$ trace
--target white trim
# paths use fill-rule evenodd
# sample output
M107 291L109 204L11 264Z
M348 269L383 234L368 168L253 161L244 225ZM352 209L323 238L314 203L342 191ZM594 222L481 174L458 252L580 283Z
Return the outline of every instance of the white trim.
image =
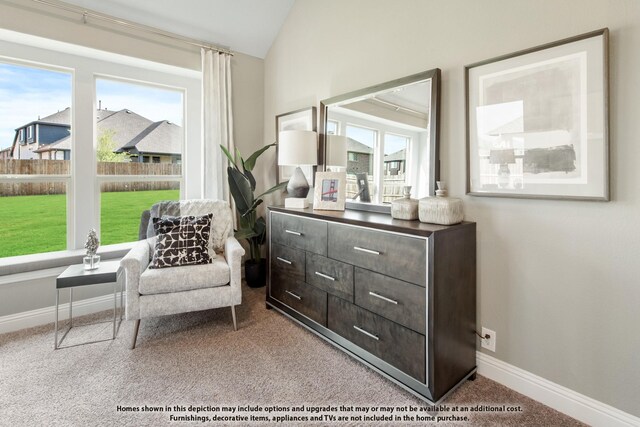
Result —
M104 61L171 74L178 75L183 77L201 79L201 74L200 70L194 70L124 55L59 41L5 29L0 29L0 39L11 42L64 53L97 60Z
M17 283L46 278L52 278L56 277L64 271L67 267L66 265L61 267L49 268L47 269L30 271L19 273L0 276L0 286L9 284L13 284Z
M624 412L620 410L545 379L536 375L480 352L476 352L479 374L499 383L580 421L592 426L605 426L609 427L624 426L640 426L640 418Z
M55 306L52 306L43 308L0 317L0 334L52 323L55 321ZM73 313L74 317L112 309L114 305L113 292L107 295L76 301L74 301L73 308ZM59 319L64 320L68 318L68 303L59 305ZM120 292L117 293L118 305L120 300Z

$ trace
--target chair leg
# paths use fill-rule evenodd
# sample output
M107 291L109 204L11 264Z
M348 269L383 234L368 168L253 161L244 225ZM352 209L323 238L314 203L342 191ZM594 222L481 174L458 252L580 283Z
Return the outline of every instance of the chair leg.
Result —
M234 331L237 331L237 323L235 310L235 306L231 306L231 309L233 321Z
M130 349L132 349L132 351L135 347L138 333L140 324L140 319L137 319L135 322L134 328L134 332L131 343Z

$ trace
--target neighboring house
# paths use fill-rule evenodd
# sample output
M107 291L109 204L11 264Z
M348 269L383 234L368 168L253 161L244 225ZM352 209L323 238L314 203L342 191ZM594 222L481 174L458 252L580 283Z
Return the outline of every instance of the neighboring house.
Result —
M10 147L0 150L0 160L6 160L10 159L11 147Z
M398 151L385 156L384 159L384 175L395 175L404 174L406 169L406 150L402 149Z
M372 160L373 150L372 148L349 137L347 139L347 174L354 174L363 172L373 175L373 164Z
M131 154L131 161L150 163L180 163L183 141L183 133L181 127L165 120L154 122L127 109L116 111L97 109L96 114L98 138L106 133L110 134L116 148L113 152L125 152ZM28 124L16 129L16 133L12 147L10 157L16 159L48 159L69 160L71 153L70 123L71 119L70 108L66 109Z

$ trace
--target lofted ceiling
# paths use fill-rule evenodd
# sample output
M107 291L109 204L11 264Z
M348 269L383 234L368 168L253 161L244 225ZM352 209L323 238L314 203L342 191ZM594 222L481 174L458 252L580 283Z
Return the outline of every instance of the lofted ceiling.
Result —
M260 58L265 57L287 16L295 0L135 0L63 0L67 3L119 18L153 27L223 47Z

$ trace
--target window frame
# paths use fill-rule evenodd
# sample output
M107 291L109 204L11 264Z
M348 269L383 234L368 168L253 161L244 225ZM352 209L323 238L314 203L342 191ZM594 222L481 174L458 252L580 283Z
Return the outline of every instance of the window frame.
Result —
M145 177L149 180L163 180L180 179L180 198L201 198L202 186L202 147L200 135L201 123L200 111L201 87L201 75L199 71L154 62L14 32L3 30L0 42L0 62L72 73L71 132L72 151L69 175L0 175L0 182L6 183L27 182L67 182L67 242L65 251L39 253L0 258L0 265L11 263L21 263L23 258L30 260L23 269L28 272L30 264L36 269L38 259L50 260L53 253L57 259L64 259L68 253L74 253L83 248L87 232L91 227L100 232L100 182L102 178L97 175L95 112L97 105L94 80L97 75L120 79L151 83L158 86L184 89L183 108L185 138L183 144L182 165L182 175ZM108 252L111 246L121 247L123 243L100 248L102 253ZM91 140L92 144L83 144L78 141ZM136 181L140 181L142 176L135 176ZM115 176L109 176L109 180L113 180Z

